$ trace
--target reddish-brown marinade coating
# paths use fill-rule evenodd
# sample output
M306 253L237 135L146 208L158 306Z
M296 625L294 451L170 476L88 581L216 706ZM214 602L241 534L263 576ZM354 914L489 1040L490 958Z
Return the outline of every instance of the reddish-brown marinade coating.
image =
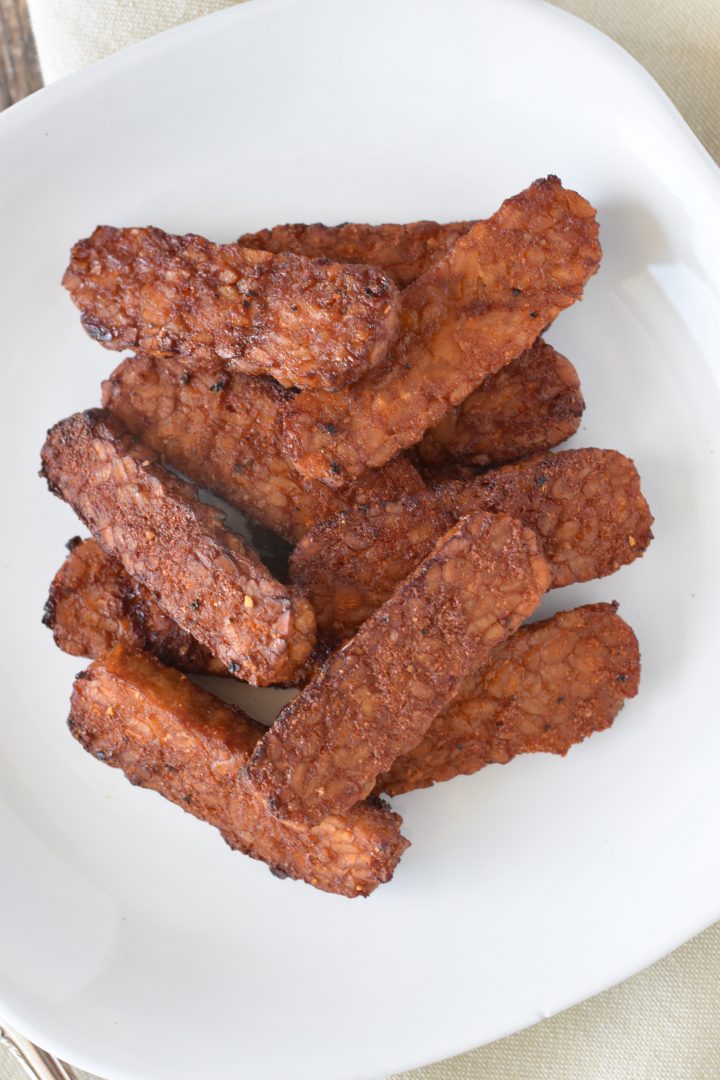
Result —
M578 376L572 363L539 338L535 345L485 380L463 403L452 407L439 424L429 430L415 448L421 465L431 468L460 460L484 466L502 464L554 447L576 432L584 409ZM361 262L381 267L403 289L449 252L453 245L476 222L460 222L440 225L429 220L402 225L388 224L376 226L352 223L336 226L291 224L240 236L240 244L278 253L285 251L316 258L326 257L338 262Z
M613 604L596 604L560 613L549 619L526 626L494 650L489 663L465 679L456 698L433 721L419 745L397 759L389 770L378 778L375 790L395 795L464 774L469 775L492 763L505 763L521 753L542 752L564 755L571 747L593 733L609 727L627 699L635 696L639 687L640 658L637 640L631 628L617 615Z
M339 263L361 263L379 267L401 288L406 287L449 251L460 236L464 235L475 222L471 221L442 224L432 221L419 221L414 223L370 225L359 223L346 223L336 226L328 226L321 224L289 224L245 234L237 241L241 245L279 254L289 252L311 258L327 258Z
M200 501L194 488L157 465L150 450L128 434L113 416L98 409L64 419L49 431L42 453L43 473L51 490L69 503L106 550L121 561L126 572L150 590L168 615L200 642L237 677L259 685L290 680L309 655L315 640L315 618L307 600L276 581L254 552L238 536L226 530L222 513Z
M488 472L470 481L452 482L389 502L379 502L341 516L310 531L291 556L291 580L309 597L315 610L322 638L339 641L349 636L385 601L395 587L426 556L443 532L462 515L481 510L511 514L536 532L549 565L552 588L603 577L641 556L652 539L652 516L640 487L640 479L632 460L613 450L581 449L550 454Z
M484 381L465 401L451 409L439 424L429 430L415 448L418 460L425 467L443 466L455 461L482 466L501 465L535 453L548 450L569 438L577 431L584 409L584 403L576 370L570 362L540 338L531 348Z
M68 543L69 553L52 581L43 621L52 631L56 645L70 655L94 658L101 656L117 644L147 651L163 663L186 672L227 675L227 668L161 609L152 595L144 586L130 578L116 558L106 553L96 540L76 538Z
M277 876L301 879L319 889L350 897L369 895L378 885L389 880L408 843L400 833L402 819L379 800L356 805L343 815L329 817L312 829L275 819L243 778L243 767L265 729L236 708L224 704L180 674L164 667L149 656L120 646L91 665L75 682L69 720L70 731L86 750L109 765L120 768L132 783L156 791L188 812L219 829L229 846L266 863Z
M451 699L460 680L482 663L500 641L512 634L537 606L548 583L548 571L535 535L509 516L480 513L464 518L444 536L426 559L344 648L332 655L322 670L282 712L255 751L248 766L248 776L274 813L313 824L352 805L371 791L377 776L420 740L435 715Z
M378 467L402 450L415 443L455 405L460 403L489 376L526 350L562 310L581 297L585 283L597 270L601 255L594 209L576 193L564 189L557 177L548 177L505 202L492 218L478 223L456 241L451 251L399 294L399 333L386 359L351 387L334 393L307 391L285 405L285 443L300 472L339 487L368 467Z
M320 482L302 478L282 449L282 407L289 394L271 379L224 372L221 366L208 370L185 369L175 362L140 355L124 360L103 385L103 403L134 434L159 454L166 464L178 469L200 486L210 488L260 524L272 529L290 542L296 542L314 525L371 498L393 498L402 493L424 489L424 482L407 457L401 456L379 469L366 472L339 492Z
M286 386L337 388L356 380L382 358L397 326L396 289L389 277L376 267L316 261L292 254L277 255L232 244L218 245L196 235L175 236L156 228L117 228L102 226L74 246L63 282L81 313L84 328L95 339L110 349L132 348L162 356L191 357L197 363L222 361L241 372L270 375Z

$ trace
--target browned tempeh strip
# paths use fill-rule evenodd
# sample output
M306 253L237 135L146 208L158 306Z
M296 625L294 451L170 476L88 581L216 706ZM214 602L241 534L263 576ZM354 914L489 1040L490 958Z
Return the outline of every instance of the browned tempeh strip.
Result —
M376 791L397 795L463 774L471 774L491 763L506 763L520 753L541 752L563 754L594 732L609 728L626 700L637 694L641 669L638 642L631 628L616 614L616 604L597 604L559 613L544 621L525 626L493 651L489 663L465 679L456 698L435 718L419 744L396 760L389 770L377 779Z
M379 267L401 288L406 287L449 251L457 239L466 233L475 222L470 221L442 224L432 221L419 221L407 224L390 224L372 225L357 223L346 223L336 226L317 224L289 224L245 234L238 241L241 245L275 253L290 252L312 258L326 258L343 263L363 263Z
M69 554L53 579L43 621L52 631L56 645L70 655L97 658L119 643L128 647L145 650L163 663L186 672L227 675L227 668L187 632L181 629L159 606L150 592L127 574L119 560L105 552L96 540L76 538L68 543Z
M595 211L580 195L564 189L557 177L548 177L506 202L493 217L472 227L445 256L400 294L398 336L386 359L350 388L331 394L319 391L299 394L286 405L285 437L288 450L300 471L338 487L368 467L377 467L415 442L453 406L464 400L484 379L529 348L552 319L581 296L584 284L598 269L600 257Z
M489 377L463 402L452 407L442 420L427 432L415 448L419 461L430 475L450 462L459 461L485 466L504 464L536 452L547 450L569 438L577 430L584 408L578 376L571 362L540 338L531 348ZM475 222L460 222L442 225L428 220L404 225L372 225L349 223L333 227L321 225L283 225L242 236L238 242L272 252L288 251L310 257L327 257L339 262L362 262L382 267L401 288L408 285L438 261Z
M529 350L486 379L465 401L451 409L441 422L427 432L415 449L419 461L431 470L455 461L482 466L501 465L538 452L546 451L569 438L577 431L584 409L584 403L576 370L570 362L540 338Z
M274 530L290 542L297 542L312 526L372 498L389 498L425 487L420 475L407 458L402 455L379 469L365 473L341 491L334 491L322 482L302 478L282 449L282 407L289 394L271 380L216 370L187 370L177 363L140 355L123 361L103 385L103 402L133 434L199 485L210 488L259 523Z
M318 526L300 542L291 559L291 580L308 595L316 611L319 629L324 639L342 639L352 634L389 596L395 586L424 558L445 530L462 515L480 510L509 513L537 532L550 567L552 588L605 576L642 555L652 538L652 516L640 487L640 479L632 460L613 450L583 449L550 454L489 472L471 481L443 483L433 490L373 504Z
M152 452L128 434L114 417L98 409L68 417L50 430L42 452L43 472L52 491L68 502L107 551L119 558L127 572L151 591L167 614L208 648L236 676L259 685L289 680L310 654L315 638L315 619L308 601L277 582L252 550L239 537L225 529L223 515L200 501L193 486L170 475L153 460Z
M548 583L548 571L534 534L509 516L480 513L463 519L443 537L429 556L343 649L333 655L317 677L282 712L255 751L248 767L248 775L276 815L314 823L353 804L371 791L378 774L419 741L435 715L453 695L459 681L472 670L535 609Z
M133 784L153 789L188 812L218 828L229 846L266 863L277 876L298 878L322 890L351 897L370 894L380 883L388 881L408 843L400 833L401 818L378 800L357 805L341 816L331 816L312 829L276 820L244 779L242 769L265 729L237 709L223 703L147 655L120 646L90 666L75 682L69 723L73 736L96 758L122 770Z
M376 267L320 262L291 254L274 255L234 244L218 245L195 235L175 236L156 228L117 228L101 225L90 237L75 244L63 282L81 313L86 332L110 349L134 348L163 356L193 357L196 362L227 362L230 366L249 373L270 375L286 386L337 388L355 380L383 357L397 324L396 289L389 277Z

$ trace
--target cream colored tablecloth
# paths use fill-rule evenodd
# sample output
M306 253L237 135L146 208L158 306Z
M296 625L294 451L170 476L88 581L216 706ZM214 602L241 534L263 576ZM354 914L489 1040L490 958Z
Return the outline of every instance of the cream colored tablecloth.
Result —
M719 923L649 969L605 993L518 1034L453 1059L402 1075L402 1080L720 1080L720 927ZM720 162L720 0L556 0L558 5L588 20L621 43L645 66L667 92L712 154ZM28 0L45 81L50 82L112 52L170 26L231 5L218 0ZM0 1053L0 1080L17 1080L25 1074L7 1053ZM244 1073L239 1061L238 1077Z

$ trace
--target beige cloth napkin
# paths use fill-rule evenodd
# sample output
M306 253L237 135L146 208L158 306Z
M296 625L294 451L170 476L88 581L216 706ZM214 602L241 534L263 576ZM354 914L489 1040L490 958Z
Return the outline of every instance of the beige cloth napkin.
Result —
M649 969L614 988L528 1030L450 1060L402 1075L402 1080L720 1080L720 927L719 923ZM629 50L660 83L713 155L720 161L720 0L554 0L559 6L584 18L609 34ZM188 19L232 5L221 0L28 0L45 81L52 81L133 42ZM19 1080L24 1074L8 1054L0 1053L0 1080ZM77 1076L93 1079L77 1069Z

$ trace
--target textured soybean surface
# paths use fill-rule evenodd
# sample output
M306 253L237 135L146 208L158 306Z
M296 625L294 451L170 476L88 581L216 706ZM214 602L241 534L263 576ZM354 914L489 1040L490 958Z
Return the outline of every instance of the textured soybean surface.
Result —
M469 230L474 222L459 222L440 224L433 221L420 221L407 224L389 224L373 225L357 223L346 223L336 226L317 224L294 224L280 225L241 236L238 241L241 245L279 254L289 252L311 258L325 258L342 263L364 263L380 268L402 289L430 268L432 264L447 254L457 239Z
M400 456L379 469L366 472L339 492L322 483L301 477L282 447L282 408L289 394L271 379L227 372L222 365L200 370L191 365L140 355L124 360L103 385L103 403L134 434L159 455L164 463L181 471L194 482L216 492L256 522L271 529L292 543L300 539L313 525L373 498L389 498L425 487L420 476L407 457Z
M436 716L419 744L401 757L377 780L376 791L398 794L475 772L491 763L507 763L518 754L534 752L565 754L576 743L610 726L627 699L638 694L640 658L637 640L631 628L616 614L615 604L597 604L555 614L552 618L523 627L494 650L489 662L465 679L452 703Z
M325 816L345 809L371 792L376 779L400 755L416 745L434 717L455 693L458 683L488 657L495 646L514 631L537 606L548 583L548 571L534 534L509 516L480 513L464 518L442 538L428 557L341 651L335 653L303 692L285 708L252 756L247 773L274 813L313 824Z
M129 576L116 558L104 551L96 540L76 538L68 543L69 553L52 581L43 621L52 630L56 646L71 655L97 658L118 644L147 651L163 663L186 672L225 675L228 671L212 654L165 613L148 590Z
M223 362L248 373L270 375L286 386L337 388L355 380L383 357L397 324L396 288L388 276L377 268L316 261L292 254L275 255L234 244L218 245L196 235L175 236L153 227L125 229L101 226L74 246L63 281L80 313L84 329L96 340L110 349L134 348L161 356L191 357L197 362Z
M427 429L438 423L451 407L460 403L490 375L531 347L542 331L565 308L581 297L585 283L598 269L601 254L594 208L577 194L563 188L557 177L548 177L507 201L493 217L472 226L443 257L399 294L399 331L386 359L351 387L333 394L319 391L299 394L285 406L285 437L288 450L300 471L338 487L368 467L379 467L401 450L418 442Z
M223 514L201 502L194 487L168 473L154 461L152 451L129 435L111 414L95 410L65 419L50 430L42 453L43 471L52 490L70 504L104 548L120 560L126 572L152 592L165 612L238 677L259 685L290 680L309 655L315 642L315 617L307 600L277 582L255 553L236 535L225 529Z
M462 515L480 510L508 513L536 531L550 568L552 588L606 576L642 555L652 539L652 516L640 486L640 479L633 462L617 451L590 448L545 455L486 473L469 481L444 483L428 491L370 505L345 514L310 531L297 547L291 559L291 580L309 596L316 612L321 637L334 641L349 637L428 553L444 531Z
M415 449L418 459L428 469L457 462L483 466L497 466L540 452L546 451L571 437L578 429L584 408L578 375L572 363L540 338L532 347L494 374L487 377L476 391L446 414L439 424L429 430Z
M358 805L341 816L330 816L312 830L273 818L242 776L243 767L265 728L191 683L185 676L164 667L148 655L119 647L95 662L75 680L69 723L73 736L96 758L122 770L131 783L155 790L190 813L219 829L229 846L266 863L277 876L298 878L322 890L347 896L368 895L381 883L389 880L408 842L400 834L401 818L379 800Z
M421 462L429 468L457 460L483 465L503 464L535 452L547 450L568 438L577 430L584 408L577 373L570 361L541 340L486 381L460 405L453 406L439 424L429 430L416 448ZM286 251L311 257L326 257L339 262L361 262L381 267L401 287L407 286L440 259L475 222L440 224L428 220L402 225L372 225L349 223L337 226L295 224L278 226L240 237L239 243L278 253Z

